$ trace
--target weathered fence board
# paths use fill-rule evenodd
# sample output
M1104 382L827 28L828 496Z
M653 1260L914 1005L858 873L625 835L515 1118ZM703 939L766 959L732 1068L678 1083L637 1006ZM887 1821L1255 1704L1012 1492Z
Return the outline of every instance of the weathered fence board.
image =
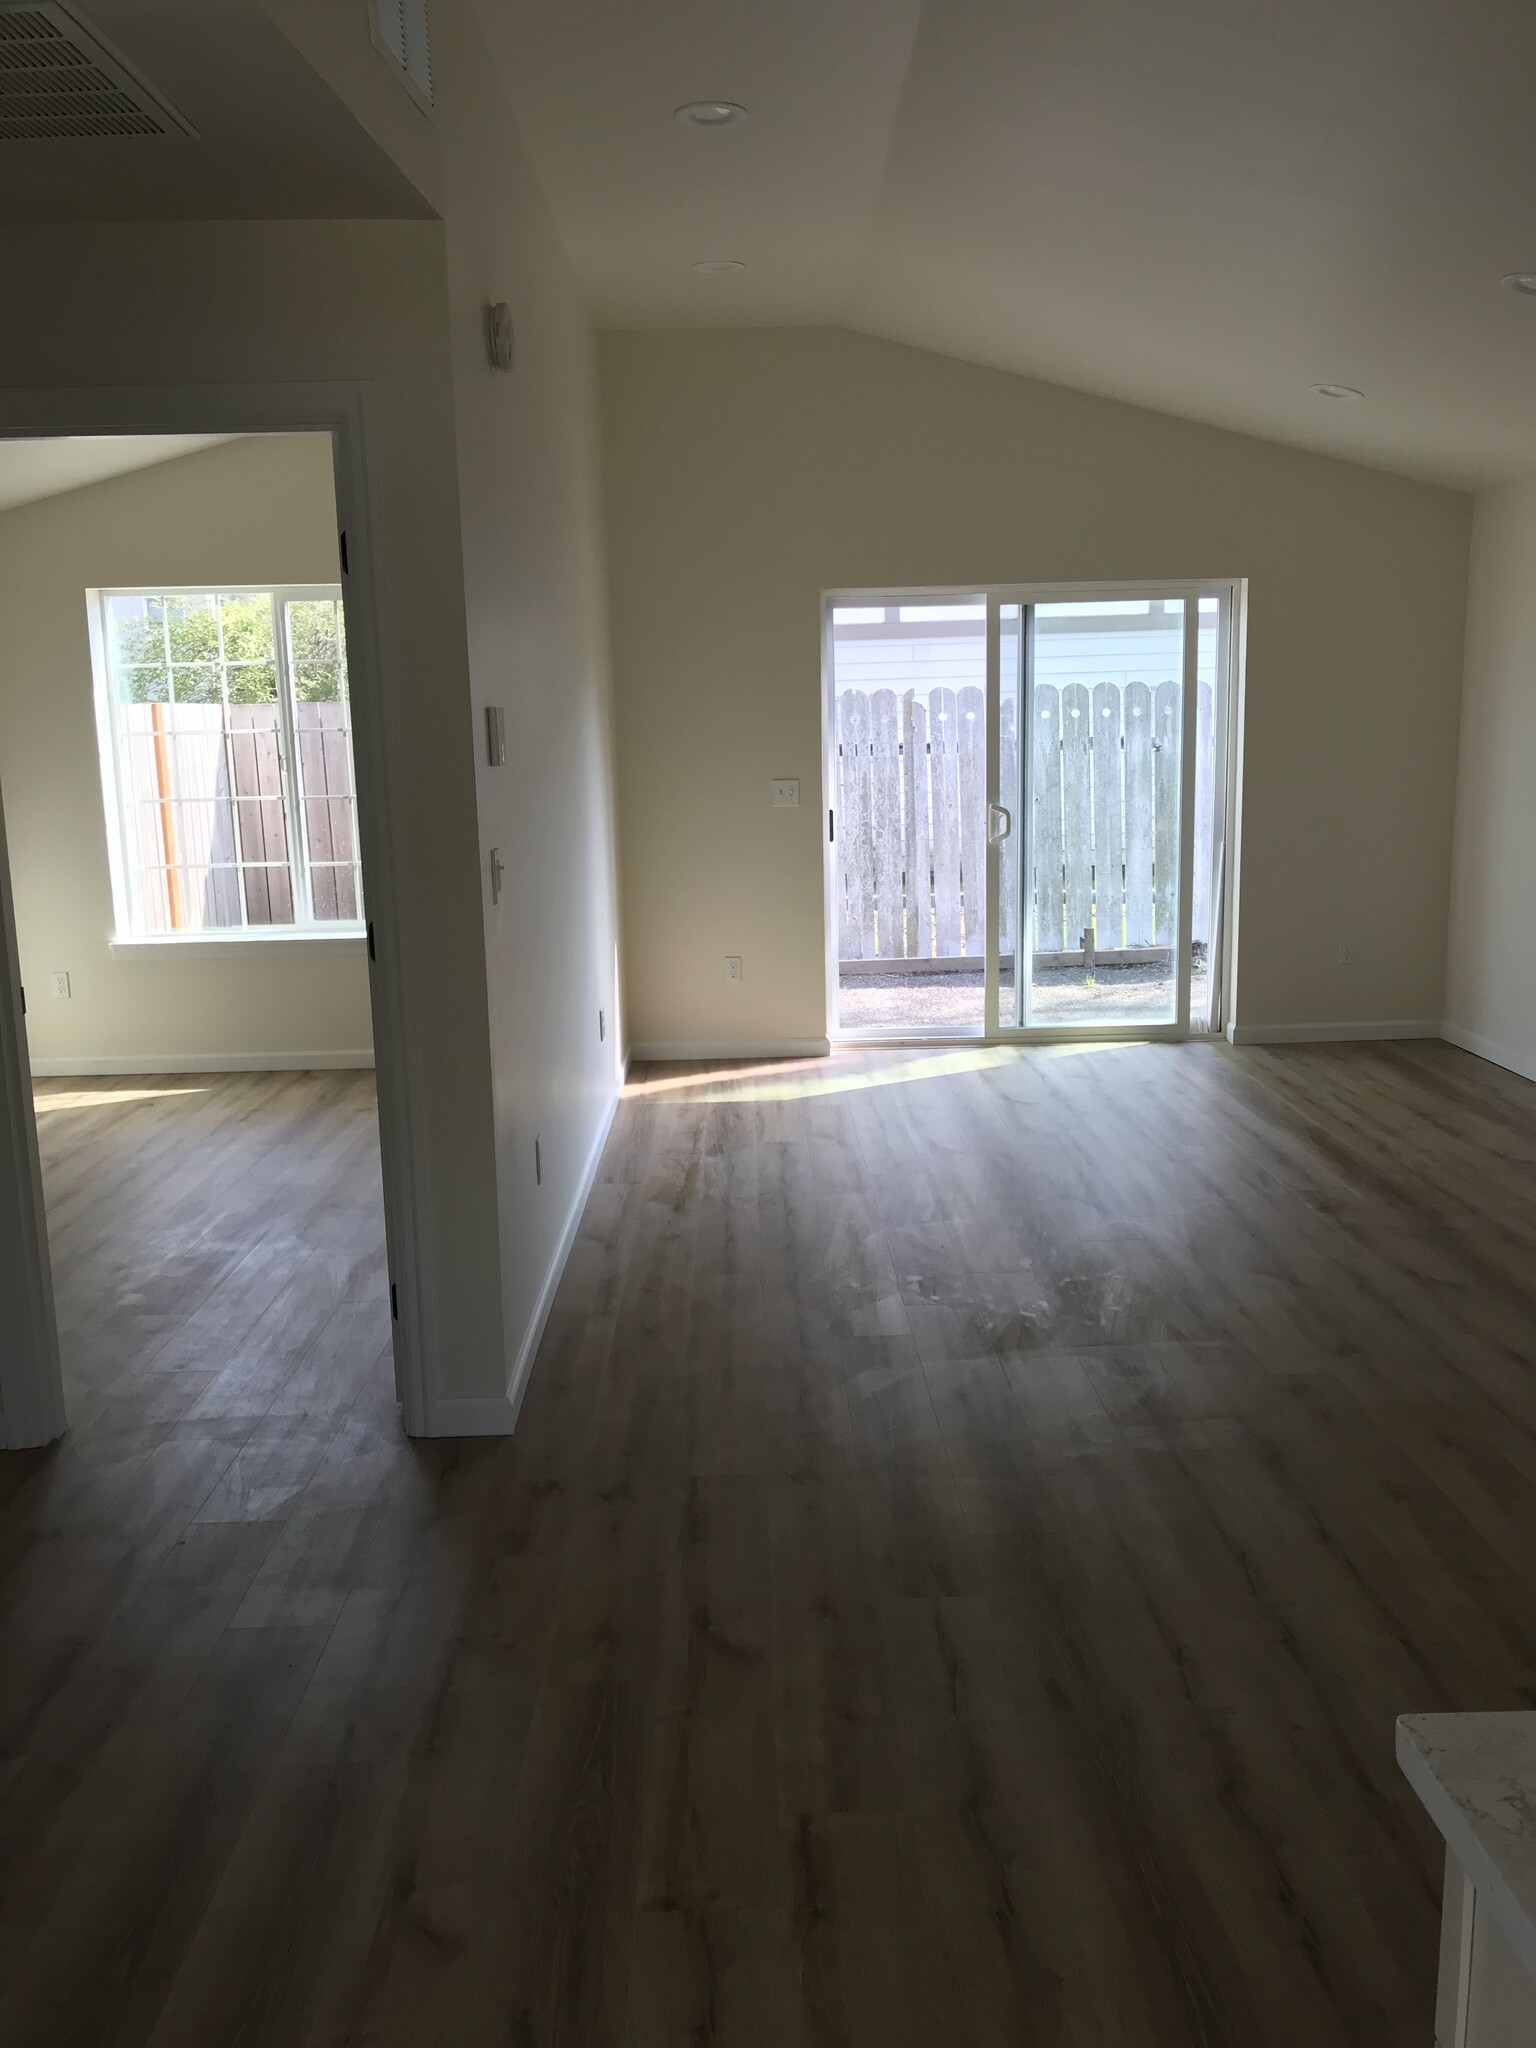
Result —
M935 953L941 957L961 954L959 797L956 698L954 690L942 686L929 692L931 719L929 753L932 796Z
M1021 854L1023 821L1019 813L1018 794L1019 790L1015 700L1010 695L999 707L999 787L1002 803L1009 809L1013 823L1012 837L1001 848L1000 952L1004 957L1016 954L1018 947L1018 867Z
M838 698L840 733L840 862L845 878L841 915L841 957L862 958L874 956L873 848L870 813L870 704L865 692L847 692Z
M1093 830L1096 946L1100 949L1118 949L1124 945L1124 908L1125 824L1120 687L1103 680L1093 688L1091 704L1093 775Z
M847 961L983 957L986 868L985 699L979 688L838 693L838 912L840 956ZM1078 954L1083 929L1091 924L1100 953L1168 946L1176 937L1181 684L1170 679L1152 687L1141 681L1035 685L1031 728L1035 853L1035 951ZM1196 784L1196 843L1209 845L1214 795L1213 688L1203 681L1197 693L1199 755ZM1017 861L1023 858L1023 819L1014 819L1019 845L1001 861L1000 951L1011 955L1018 947ZM999 786L1004 803L1019 801L1017 705L1007 697L999 709ZM1209 861L1196 862L1193 938L1209 938ZM328 857L311 838L311 860L333 859L340 889L347 847L333 802ZM315 788L305 741L300 739L305 790ZM346 707L327 704L302 708L341 717Z
M1063 951L1064 898L1060 692L1053 690L1036 692L1031 723L1034 828L1035 952Z
M876 690L871 701L871 814L877 947L881 955L901 955L904 951L904 923L900 777L899 722L897 698L893 689Z
M931 827L927 788L927 712L914 691L903 693L901 718L903 867L907 907L905 938L907 956L927 958L933 955L933 934L931 910Z
M1181 686L1170 679L1158 684L1154 701L1155 729L1154 775L1154 940L1160 947L1174 944L1178 893L1179 807L1182 766L1180 739Z
M1065 907L1065 940L1068 950L1081 948L1083 931L1091 925L1093 913L1093 859L1091 698L1085 685L1076 682L1061 690L1061 711L1063 810L1063 856Z
M1213 846L1215 777L1214 740L1214 690L1203 681L1197 686L1197 735L1194 841L1197 852L1192 883L1191 936L1195 944L1208 946L1211 939L1212 864L1210 858L1202 858L1199 850Z
M982 959L985 952L985 843L986 753L985 694L981 688L967 684L956 695L960 863L963 904L963 953Z
M1133 947L1152 945L1154 938L1153 884L1154 843L1153 708L1151 690L1140 680L1127 684L1124 694L1124 797L1126 828L1125 886L1126 946Z

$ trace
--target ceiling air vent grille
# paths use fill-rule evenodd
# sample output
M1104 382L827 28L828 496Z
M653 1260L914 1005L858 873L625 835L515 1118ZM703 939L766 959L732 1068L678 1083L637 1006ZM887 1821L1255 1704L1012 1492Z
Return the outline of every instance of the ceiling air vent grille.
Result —
M0 0L0 141L110 138L192 133L187 124L98 36L60 4L15 4L15 0Z
M434 103L428 11L428 0L369 0L374 43L398 71L404 84L425 111Z

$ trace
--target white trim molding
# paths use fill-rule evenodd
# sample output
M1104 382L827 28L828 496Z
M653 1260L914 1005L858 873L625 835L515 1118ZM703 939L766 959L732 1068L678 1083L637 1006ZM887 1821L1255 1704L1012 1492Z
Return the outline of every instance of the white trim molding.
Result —
M109 955L115 960L167 962L181 956L202 960L217 958L228 961L245 951L255 958L274 948L299 948L300 952L319 957L348 956L358 958L366 948L366 926L325 932L268 927L273 935L254 936L231 927L230 936L188 936L154 935L116 936L108 942Z
M632 1045L629 1058L632 1062L643 1063L685 1062L699 1060L749 1060L827 1056L832 1048L827 1036L732 1043L719 1040L671 1040Z
M1448 1022L1441 1026L1441 1034L1446 1041L1476 1056L1498 1065L1527 1080L1536 1081L1536 1056L1519 1052L1483 1035Z
M626 1061L592 1142L557 1245L508 1376L506 1392L499 1397L434 1399L430 1404L427 1434L433 1437L512 1435L531 1373L597 1175L627 1077Z
M1320 1042L1418 1040L1440 1038L1443 1027L1438 1019L1413 1020L1377 1020L1353 1022L1313 1022L1251 1025L1233 1024L1226 1033L1230 1041L1237 1046Z
M319 1051L247 1052L216 1054L166 1054L88 1055L33 1058L30 1063L33 1078L51 1078L308 1071L339 1069L372 1069L375 1061L372 1049L334 1050Z

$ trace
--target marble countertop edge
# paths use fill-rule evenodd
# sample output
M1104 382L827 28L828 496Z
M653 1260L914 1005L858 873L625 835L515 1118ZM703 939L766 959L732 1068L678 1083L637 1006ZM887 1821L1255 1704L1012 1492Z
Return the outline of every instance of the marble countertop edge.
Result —
M1396 1723L1396 1754L1400 1768L1444 1838L1447 1845L1526 1968L1536 1977L1536 1712L1405 1714Z

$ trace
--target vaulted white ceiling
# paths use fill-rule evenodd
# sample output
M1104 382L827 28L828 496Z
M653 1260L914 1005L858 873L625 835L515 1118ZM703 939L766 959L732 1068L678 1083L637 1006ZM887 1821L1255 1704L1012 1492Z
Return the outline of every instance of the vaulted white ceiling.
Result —
M0 439L0 511L32 503L115 477L158 465L240 437L228 435L183 435L72 436Z
M1536 8L1522 0L902 0L481 0L530 150L599 321L626 327L832 321L1216 423L1464 484L1536 467L1536 305L1499 289L1504 273L1536 270L1536 136L1529 105L1536 64ZM681 101L734 99L750 110L740 127L701 133L672 119ZM1366 399L1347 407L1313 395L1316 382L1360 386ZM700 277L695 261L739 259L743 273Z

